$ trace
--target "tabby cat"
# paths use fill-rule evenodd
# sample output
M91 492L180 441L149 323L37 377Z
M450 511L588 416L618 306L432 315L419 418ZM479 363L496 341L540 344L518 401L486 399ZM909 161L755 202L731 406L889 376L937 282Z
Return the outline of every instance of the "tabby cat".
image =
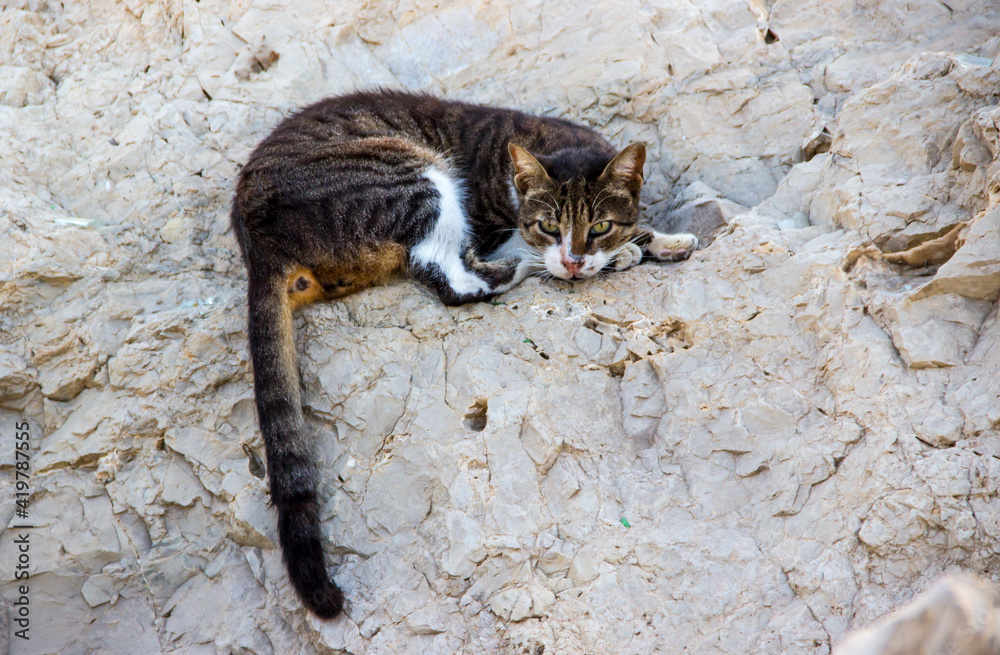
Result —
M391 91L359 92L321 101L285 119L252 153L240 174L230 217L248 274L249 335L257 411L266 449L272 501L277 508L279 538L290 580L307 607L319 617L332 618L342 610L343 594L328 576L321 536L315 465L303 418L291 311L307 302L336 298L384 281L404 271L432 289L446 305L483 301L511 288L533 271L568 280L587 278L607 268L620 270L640 262L644 250L655 259L685 259L698 245L691 234L665 235L637 225L646 147L634 143L618 153L596 132L567 121Z

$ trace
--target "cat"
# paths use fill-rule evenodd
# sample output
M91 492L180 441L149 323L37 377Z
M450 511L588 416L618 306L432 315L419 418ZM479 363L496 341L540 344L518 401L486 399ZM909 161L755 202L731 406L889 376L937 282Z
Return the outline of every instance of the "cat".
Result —
M637 225L646 146L633 143L619 152L593 130L559 119L531 116L517 111L446 101L427 95L378 90L325 99L290 116L256 147L239 174L230 219L248 275L248 330L258 417L266 448L271 497L277 510L279 541L291 583L306 607L321 618L331 618L343 611L343 592L328 576L321 536L315 465L304 425L291 311L309 302L337 298L406 272L433 290L447 306L482 301L512 288L534 271L565 280L586 279L606 269L622 270L640 262L644 252L659 260L683 260L697 247L697 238L688 234L665 235Z

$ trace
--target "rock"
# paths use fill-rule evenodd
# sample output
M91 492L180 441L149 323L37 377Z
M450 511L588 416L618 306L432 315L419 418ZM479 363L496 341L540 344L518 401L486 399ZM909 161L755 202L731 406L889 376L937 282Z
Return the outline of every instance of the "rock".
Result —
M822 173L830 157L816 156L807 162L795 165L779 183L773 195L762 202L756 209L758 214L776 218L779 226L788 229L805 228L813 221L819 220L820 212L812 210L811 206L816 188L822 178Z
M943 652L952 652L973 655L992 655L1000 642L1000 587L967 575L952 575L941 580L905 607L880 620L877 624L853 635L839 644L833 651L834 655L883 655L904 654L922 655Z
M54 86L51 80L42 73L26 67L5 65L0 67L0 104L18 108L28 105L36 105L42 103L46 94L51 92Z
M536 617L542 618L555 601L555 596L553 592L543 587L537 587L533 589L508 589L500 592L492 597L490 609L497 617L514 622L519 622L529 618Z
M108 602L113 602L118 596L114 586L114 581L111 576L103 575L96 575L90 577L81 589L81 593L86 601L92 608Z
M963 244L939 269L933 280L919 290L913 297L918 298L951 293L977 300L994 303L1000 295L1000 210L992 210L975 220L969 228Z
M48 398L58 401L67 401L77 396L89 383L93 382L98 366L97 358L83 345L78 335L74 333L70 333L58 343L36 351L33 363L37 369L42 394Z
M964 241L960 236L965 232L966 223L962 222L942 229L943 234L922 242L902 251L885 253L880 256L885 260L897 264L905 264L916 267L920 267L930 264L942 264L952 258Z
M28 369L24 361L15 355L5 352L0 352L0 404L20 398L37 385L36 375Z
M689 187L681 198L695 196L695 198L687 201L673 212L669 230L676 232L691 232L699 237L700 247L705 247L713 241L717 232L728 224L735 215L745 212L748 208L720 196L717 192L703 184L696 182Z
M863 653L847 635L901 606L946 573L993 571L1000 544L1000 282L998 278L1000 10L994 2L805 2L497 3L160 2L115 4L17 2L0 14L0 415L4 426L27 423L30 445L32 653L72 652L411 653L643 653L674 649L716 655ZM233 181L250 151L290 110L328 95L382 84L573 119L598 129L617 145L647 143L643 219L663 229L693 229L706 238L687 262L642 265L572 285L534 277L491 303L448 308L407 279L295 313L306 421L315 443L325 549L347 600L345 617L327 622L308 615L290 587L279 550L254 405L246 335L245 274L227 219ZM964 607L990 608L964 581L933 593L917 624L943 626ZM15 505L0 504L0 561L15 562ZM2 595L13 598L14 568L0 568ZM874 636L904 639L913 622Z
M809 161L818 155L829 151L832 141L832 136L825 127L817 131L807 137L802 146L802 154L804 161Z
M944 156L957 147L956 132L961 142L969 141L970 128L960 129L971 113L983 105L982 85L999 74L989 61L966 61L954 55L937 53L914 56L887 81L875 84L850 97L836 121L830 152L820 188L811 206L821 222L829 222L857 230L886 251L906 250L946 227L971 217L970 208L954 202L950 192L956 181L950 166L953 156ZM895 116L891 125L883 118L885 111ZM862 188L855 176L864 178ZM982 161L982 153L973 156Z
M913 368L942 367L962 365L965 355L977 341L979 328L990 309L989 303L951 294L943 296L934 296L903 301L899 306L886 310L886 317L892 322L890 330L894 343L907 365Z
M0 47L0 61L16 66L25 67L36 65L42 58L49 37L45 34L46 22L45 16L30 10L12 7L6 7L0 16L0 27L5 37Z

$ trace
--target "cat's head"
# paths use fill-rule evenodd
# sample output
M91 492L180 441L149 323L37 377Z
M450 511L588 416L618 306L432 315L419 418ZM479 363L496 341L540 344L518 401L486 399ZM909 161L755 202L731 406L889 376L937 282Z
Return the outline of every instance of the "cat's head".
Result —
M609 161L607 154L585 149L565 149L546 156L534 155L512 142L508 147L513 165L513 186L520 204L519 228L526 242L538 252L538 261L554 276L566 280L586 278L596 274L614 260L619 251L639 235L636 223L639 214L638 199L643 180L642 172L645 159L645 146L641 143L629 145Z

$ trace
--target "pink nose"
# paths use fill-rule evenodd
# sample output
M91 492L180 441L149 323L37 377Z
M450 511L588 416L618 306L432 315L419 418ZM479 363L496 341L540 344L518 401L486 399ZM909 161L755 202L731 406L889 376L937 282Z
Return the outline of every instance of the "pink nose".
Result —
M583 259L568 259L563 256L561 262L571 276L575 276L580 273L583 266Z

